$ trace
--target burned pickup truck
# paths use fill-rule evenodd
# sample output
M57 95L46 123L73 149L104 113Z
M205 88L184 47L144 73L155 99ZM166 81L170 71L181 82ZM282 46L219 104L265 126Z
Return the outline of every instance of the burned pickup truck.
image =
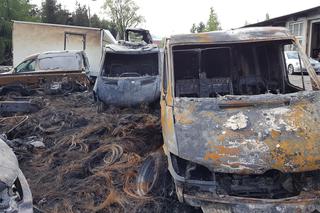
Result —
M41 90L48 94L51 94L69 92L76 90L82 90L87 88L89 84L89 80L86 74L89 72L89 63L84 51L52 51L32 55L26 58L16 67L10 71L0 74L0 95L27 95L31 94L36 90Z
M203 208L203 212L312 212L320 209L320 102L319 81L312 67L297 41L285 28L250 28L225 31L173 36L166 41L162 86L161 105L162 128L164 140L164 148L169 164L169 170L174 180L179 201ZM285 60L284 51L293 49L299 52L300 66L304 63L309 75L296 76L298 80L302 81L301 86L295 85L293 80L289 78ZM307 92L307 85L312 86L315 90ZM308 84L307 78L312 79Z
M159 100L160 94L160 80L159 67L160 53L159 49L156 45L150 44L150 38L145 35L141 37L142 41L138 42L127 36L137 33L137 31L127 30L126 33L126 41L119 41L119 44L115 45L114 44L106 46L103 56L101 65L100 74L97 78L94 88L94 94L99 106L99 110L103 110L107 105L124 106L135 106L144 103L149 104ZM137 38L138 36L134 34L133 37Z

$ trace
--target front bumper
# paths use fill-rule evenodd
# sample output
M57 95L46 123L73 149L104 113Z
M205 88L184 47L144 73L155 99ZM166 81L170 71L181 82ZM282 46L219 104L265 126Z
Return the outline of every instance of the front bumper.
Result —
M175 183L177 196L180 202L184 202L195 207L201 207L203 211L213 213L213 212L238 213L246 212L281 213L286 213L297 212L306 213L320 211L320 191L314 191L310 192L306 191L302 191L299 195L287 198L277 199L269 199L253 198L223 195L219 195L216 193L217 183L212 181L188 180L176 173L172 165L171 159L169 156L169 170L173 178Z
M32 194L30 188L26 179L24 175L20 169L19 168L19 173L18 177L21 187L21 189L23 196L22 200L18 203L19 213L33 213L33 203Z

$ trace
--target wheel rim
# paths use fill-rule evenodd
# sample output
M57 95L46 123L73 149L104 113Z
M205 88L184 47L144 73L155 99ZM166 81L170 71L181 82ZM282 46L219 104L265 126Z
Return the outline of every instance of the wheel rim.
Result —
M291 64L290 66L289 64L288 69L289 74L293 74L294 70L293 66Z

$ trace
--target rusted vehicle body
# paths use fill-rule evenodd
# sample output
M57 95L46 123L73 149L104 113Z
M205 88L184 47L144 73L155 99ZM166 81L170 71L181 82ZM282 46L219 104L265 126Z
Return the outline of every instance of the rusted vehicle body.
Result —
M177 196L181 202L200 207L206 212L310 212L320 209L320 134L319 130L320 106L319 80L297 41L285 28L249 28L218 32L173 36L166 41L161 97L161 118L164 141L164 149L168 159L169 169L175 183ZM294 85L289 81L284 54L284 45L291 45L297 48L301 59L306 65L314 90L308 91Z
M58 51L56 52L49 52L33 55L27 58L16 67L8 72L0 74L0 94L3 95L10 93L17 93L23 95L27 95L38 89L42 89L50 93L60 90L65 91L71 91L77 87L82 87L86 88L89 84L88 78L86 75L89 69L89 64L85 54L83 51Z
M127 42L124 41L117 45L108 45L105 49L103 56L100 74L97 79L94 88L94 93L96 100L100 103L98 103L102 108L107 105L124 106L135 106L144 103L148 104L159 100L160 94L160 85L159 62L160 54L159 49L155 45Z
M25 177L19 167L17 158L10 147L0 138L0 212L13 213L33 213L33 206L32 195L29 186Z

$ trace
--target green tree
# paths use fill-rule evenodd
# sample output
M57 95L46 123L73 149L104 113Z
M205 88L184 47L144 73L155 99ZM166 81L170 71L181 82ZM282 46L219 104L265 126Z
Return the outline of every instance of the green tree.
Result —
M269 13L266 13L266 17L265 20L269 20L270 18Z
M80 3L76 3L77 7L75 11L72 15L73 25L81 26L85 26L88 27L89 25L89 23L88 10L86 6L81 6Z
M131 27L135 27L139 24L143 22L144 22L144 17L138 14L137 12L139 9L138 5L132 0L105 0L105 3L103 7L104 8L114 24L115 24L119 39L124 39L124 34L126 29Z
M197 31L197 27L195 23L194 23L191 28L190 31L192 33L196 33Z
M61 4L57 4L57 1L55 0L46 0L42 3L42 7L41 14L42 22L46 23L59 24L73 24L71 19L71 15L69 11L65 9L63 9Z
M205 32L206 31L206 27L204 23L202 22L201 21L197 27L197 33Z
M209 18L207 22L206 29L206 31L214 31L221 30L220 23L219 23L217 15L214 10L212 6L210 9L210 11Z
M11 65L12 61L12 20L29 21L39 21L40 19L37 12L38 10L35 5L31 5L28 0L1 0L0 3L0 65Z

